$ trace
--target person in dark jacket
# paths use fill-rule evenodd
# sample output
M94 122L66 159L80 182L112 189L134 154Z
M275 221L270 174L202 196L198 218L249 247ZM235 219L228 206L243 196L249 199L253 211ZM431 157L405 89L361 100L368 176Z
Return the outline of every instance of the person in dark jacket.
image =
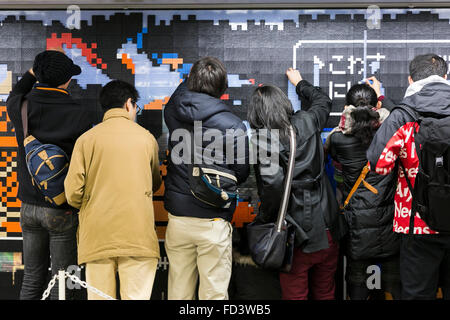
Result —
M51 262L52 274L56 274L59 269L77 264L76 232L78 225L78 217L76 211L66 203L58 208L53 207L33 184L25 162L24 139L21 111L23 101L27 100L28 133L32 135L42 143L50 143L61 147L70 158L77 138L96 123L96 112L72 98L67 89L72 77L81 73L81 69L59 49L43 51L35 57L33 68L26 72L13 88L7 100L7 111L15 129L18 146L18 197L22 202L20 216L23 239L24 269L24 277L19 299L40 299L46 286L46 281L51 255ZM56 287L51 293L51 298L56 299L59 295ZM67 297L70 298L73 292L69 291Z
M331 101L321 89L302 79L299 71L291 68L285 73L290 81L296 88L297 94L312 105L307 111L301 110L295 113L288 98L279 88L269 85L264 85L256 89L251 98L248 111L248 120L252 129L262 129L279 130L279 164L259 160L255 167L258 191L261 202L259 213L255 219L261 223L274 222L277 217L283 190L283 184L290 151L288 133L291 124L296 133L295 163L291 193L286 219L295 229L295 244L292 268L289 273L280 273L280 279L283 299L308 299L308 294L313 299L334 299L335 285L334 278L338 261L338 242L344 233L336 199L329 180L324 173L324 155L321 136L321 132L326 124L331 108ZM268 145L272 148L276 134L269 133L270 142ZM258 148L265 148L262 143Z
M192 160L188 158L180 161L185 154L180 151L179 146L191 146L191 135L195 146L195 157L201 149L202 164L212 159L207 155L213 156L215 164L234 173L238 184L243 183L249 174L248 153L248 139L245 125L220 98L227 88L227 74L223 63L216 58L205 57L194 64L186 81L182 82L172 95L164 111L164 118L169 130L169 158L165 186L164 205L169 214L169 220L166 232L165 245L169 261L168 299L195 299L198 276L200 280L198 299L228 299L227 292L231 274L232 244L232 229L231 222L236 206L235 201L227 208L217 208L196 198L190 189L188 165ZM213 131L220 134L219 143L223 152L212 153L208 133ZM222 138L233 136L233 140L226 140L235 152L233 159L229 159ZM200 131L201 144L196 142L197 133L194 129L197 124ZM180 132L183 139L179 142ZM243 150L237 146L244 146Z
M383 176L370 171L364 180L377 190L377 195L362 184L358 187L343 210L349 230L345 251L347 258L346 278L348 285L349 296L351 300L367 300L370 295L367 279L373 273L367 271L370 265L381 265L381 281L382 289L389 292L396 299L400 298L399 262L398 255L400 242L397 234L392 231L394 212L395 174ZM346 103L339 126L334 129L327 138L325 146L334 161L340 164L343 178L342 191L344 201L349 194L367 162L366 153L373 136L380 125L389 115L389 111L381 106L379 90L375 90L367 84L356 84L350 88L346 96ZM375 83L379 83L376 79L372 79Z
M400 273L402 288L402 299L408 300L427 299L435 299L438 288L439 280L446 287L450 281L450 272L442 272L441 266L445 264L446 258L450 251L450 235L435 231L417 214L413 217L414 227L410 234L410 226L412 197L406 178L414 187L419 166L419 161L415 141L415 135L420 129L420 125L415 121L421 116L439 118L450 116L450 84L447 79L448 67L447 62L440 56L431 53L417 56L409 63L409 86L400 105L408 106L411 113L403 108L394 109L375 135L371 144L367 151L367 158L370 163L371 170L383 175L389 174L393 171L397 173L397 189L394 200L395 208L393 231L400 234Z

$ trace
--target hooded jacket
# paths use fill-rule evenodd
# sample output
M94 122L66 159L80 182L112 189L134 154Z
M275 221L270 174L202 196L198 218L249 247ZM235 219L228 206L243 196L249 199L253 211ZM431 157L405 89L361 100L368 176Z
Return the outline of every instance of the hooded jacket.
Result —
M232 143L235 157L233 162L228 163L230 159L225 159L226 155L225 148L218 165L234 171L239 184L245 181L249 174L248 149L248 138L246 132L246 127L240 118L232 113L231 109L221 100L206 94L189 91L184 81L179 86L172 95L164 110L164 119L169 130L169 158L165 183L164 206L167 211L176 216L185 216L201 218L222 218L231 222L236 205L235 201L228 209L216 208L204 203L193 196L190 190L188 174L188 167L185 161L178 163L174 162L174 147L181 143L190 148L191 139L174 135L175 129L185 129L190 133L194 133L194 122L201 121L199 127L203 136L200 145L196 145L196 154L205 155L209 153L212 141L204 134L206 130L214 129L221 134L220 142L224 142L221 146L225 147L225 143ZM232 140L228 139L231 135L227 135L227 129L236 134ZM244 148L238 150L238 142L243 141L239 146Z
M353 260L388 257L398 253L399 247L398 235L392 231L392 226L394 214L395 174L379 175L374 172L369 172L364 180L377 189L378 194L373 193L361 184L353 195L345 209L344 213L349 230L346 252ZM343 185L343 197L345 200L367 162L366 153L369 145L363 145L361 141L351 134L353 127L353 121L347 121L351 118L350 114L354 107L350 106L344 110L342 118L347 120L345 124L332 131L327 139L328 151L332 158L342 165ZM390 111L382 108L377 110L380 115L381 124L388 116Z
M397 169L398 182L395 197L395 213L393 230L398 233L408 233L411 213L412 196L408 187L405 176L400 166L396 165L398 160L402 163L413 186L415 181L419 163L418 157L415 149L414 136L419 127L414 118L405 110L398 108L393 110L390 116L378 130L367 152L367 159L369 160L371 169L380 174L386 175ZM401 104L408 106L420 115L436 117L443 116L450 116L450 83L440 76L435 75L412 83L407 90ZM436 233L416 214L414 220L414 234L431 234Z

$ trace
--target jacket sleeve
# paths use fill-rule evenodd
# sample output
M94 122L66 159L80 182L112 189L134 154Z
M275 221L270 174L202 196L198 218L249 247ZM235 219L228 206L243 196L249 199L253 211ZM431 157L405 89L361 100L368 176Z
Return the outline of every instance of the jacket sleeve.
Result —
M151 149L152 155L151 161L152 183L152 190L154 194L160 187L162 183L162 180L160 172L160 168L159 155L158 156L159 150L158 144L157 142L153 135L151 135L152 142L151 146L152 150Z
M66 197L68 204L75 208L79 209L81 208L84 195L85 185L85 176L86 170L85 166L83 145L79 138L75 144L75 146L72 154L68 172L64 182L65 190Z
M234 163L229 165L229 168L234 171L239 184L243 183L248 177L250 173L249 156L249 139L247 133L247 129L243 123L241 123L237 130L233 131L234 155Z
M396 109L390 115L383 123L377 131L366 153L367 158L370 164L370 169L380 174L385 175L389 174L394 169L397 159L400 154L401 149L404 145L406 140L410 138L411 134L405 126L407 124L408 120L407 116L400 110Z
M8 114L15 126L21 123L21 111L20 109L22 105L22 97L26 95L31 90L33 86L36 83L36 79L28 70L22 77L14 86L11 91L6 102Z
M331 111L332 105L332 101L320 88L312 86L307 80L303 80L298 83L296 87L296 91L299 97L308 100L311 104L311 106L306 112L313 114L317 121L318 126L320 131L325 127Z
M37 81L35 77L28 71L27 71L12 89L8 98L8 99L18 95L24 95L28 93L36 82Z

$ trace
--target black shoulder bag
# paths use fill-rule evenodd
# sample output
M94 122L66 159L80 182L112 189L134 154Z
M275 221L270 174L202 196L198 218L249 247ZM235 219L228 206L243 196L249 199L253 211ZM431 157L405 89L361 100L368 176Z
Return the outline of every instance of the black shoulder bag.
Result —
M288 167L284 183L284 190L280 207L276 223L259 224L255 221L247 225L248 241L250 251L252 258L256 264L262 268L276 270L284 272L289 272L291 268L293 255L295 233L293 229L289 227L285 219L289 201L295 161L296 139L295 133L292 125L290 128L290 151Z

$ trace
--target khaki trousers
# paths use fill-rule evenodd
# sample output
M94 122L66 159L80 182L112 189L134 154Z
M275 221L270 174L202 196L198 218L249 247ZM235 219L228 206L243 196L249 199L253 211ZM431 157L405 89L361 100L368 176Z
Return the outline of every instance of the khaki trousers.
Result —
M170 214L165 239L165 247L169 262L168 295L168 300L195 300L198 277L200 278L198 296L199 300L228 300L228 287L231 275L232 237L232 227L230 223L222 219L208 219L174 216Z
M138 257L115 257L104 259L86 263L86 283L98 289L113 298L116 298L116 274L118 271L120 282L120 296L122 300L149 300L151 295L158 262L158 258ZM103 298L88 289L88 300L103 300Z

